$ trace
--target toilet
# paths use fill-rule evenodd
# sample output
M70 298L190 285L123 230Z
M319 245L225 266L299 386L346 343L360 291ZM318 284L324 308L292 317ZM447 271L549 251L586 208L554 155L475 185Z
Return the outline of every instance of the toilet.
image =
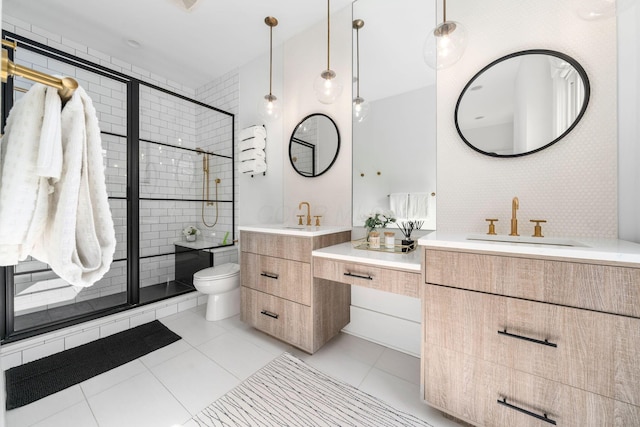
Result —
M235 263L226 263L222 265L206 268L195 273L193 277L193 283L196 289L202 293L207 294L208 298L206 312L206 319L210 321L215 321L224 319L239 314L240 310L240 266Z

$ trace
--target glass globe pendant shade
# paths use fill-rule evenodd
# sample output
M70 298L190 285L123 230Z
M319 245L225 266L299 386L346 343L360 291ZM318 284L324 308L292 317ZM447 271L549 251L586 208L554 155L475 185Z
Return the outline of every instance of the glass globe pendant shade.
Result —
M277 100L276 96L271 94L267 94L258 104L258 113L261 118L265 121L270 122L276 120L280 118L280 104Z
M428 66L433 69L438 70L449 67L458 61L464 52L467 42L467 36L466 31L460 23L453 21L445 21L430 32L425 42L423 51L424 59Z
M370 111L370 103L358 96L354 99L352 103L353 117L354 122L358 123L363 122L367 118Z
M322 72L314 81L314 90L317 98L321 103L330 104L334 102L341 94L343 89L343 85L336 77L336 73L329 69Z

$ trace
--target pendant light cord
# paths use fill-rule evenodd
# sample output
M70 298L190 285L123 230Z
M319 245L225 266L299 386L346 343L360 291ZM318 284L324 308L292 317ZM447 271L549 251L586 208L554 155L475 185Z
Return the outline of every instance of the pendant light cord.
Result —
M330 70L330 0L327 0L327 70Z
M446 22L446 0L443 0L443 22Z
M359 98L360 79L360 75L359 50L359 28L356 28L356 34L357 54L357 69L356 67L357 75L356 85L357 91L357 98Z
M269 95L271 98L272 94L272 38L273 26L270 25L270 67L269 65L270 69L269 90Z

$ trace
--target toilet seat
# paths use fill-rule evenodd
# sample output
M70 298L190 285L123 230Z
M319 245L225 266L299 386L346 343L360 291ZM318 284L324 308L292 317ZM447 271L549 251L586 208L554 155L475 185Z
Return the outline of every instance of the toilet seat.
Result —
M227 278L236 275L240 272L240 268L239 264L233 263L226 263L221 265L207 268L194 273L194 280L202 281Z

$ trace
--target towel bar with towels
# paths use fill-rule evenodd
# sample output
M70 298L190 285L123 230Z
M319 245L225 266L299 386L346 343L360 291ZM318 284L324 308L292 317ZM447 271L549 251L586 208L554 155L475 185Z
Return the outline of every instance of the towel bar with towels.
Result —
M248 173L253 179L253 175L261 173L266 176L267 163L266 165L266 130L264 126L251 126L241 130L239 137L240 140L239 145L239 161L239 171L242 173Z

